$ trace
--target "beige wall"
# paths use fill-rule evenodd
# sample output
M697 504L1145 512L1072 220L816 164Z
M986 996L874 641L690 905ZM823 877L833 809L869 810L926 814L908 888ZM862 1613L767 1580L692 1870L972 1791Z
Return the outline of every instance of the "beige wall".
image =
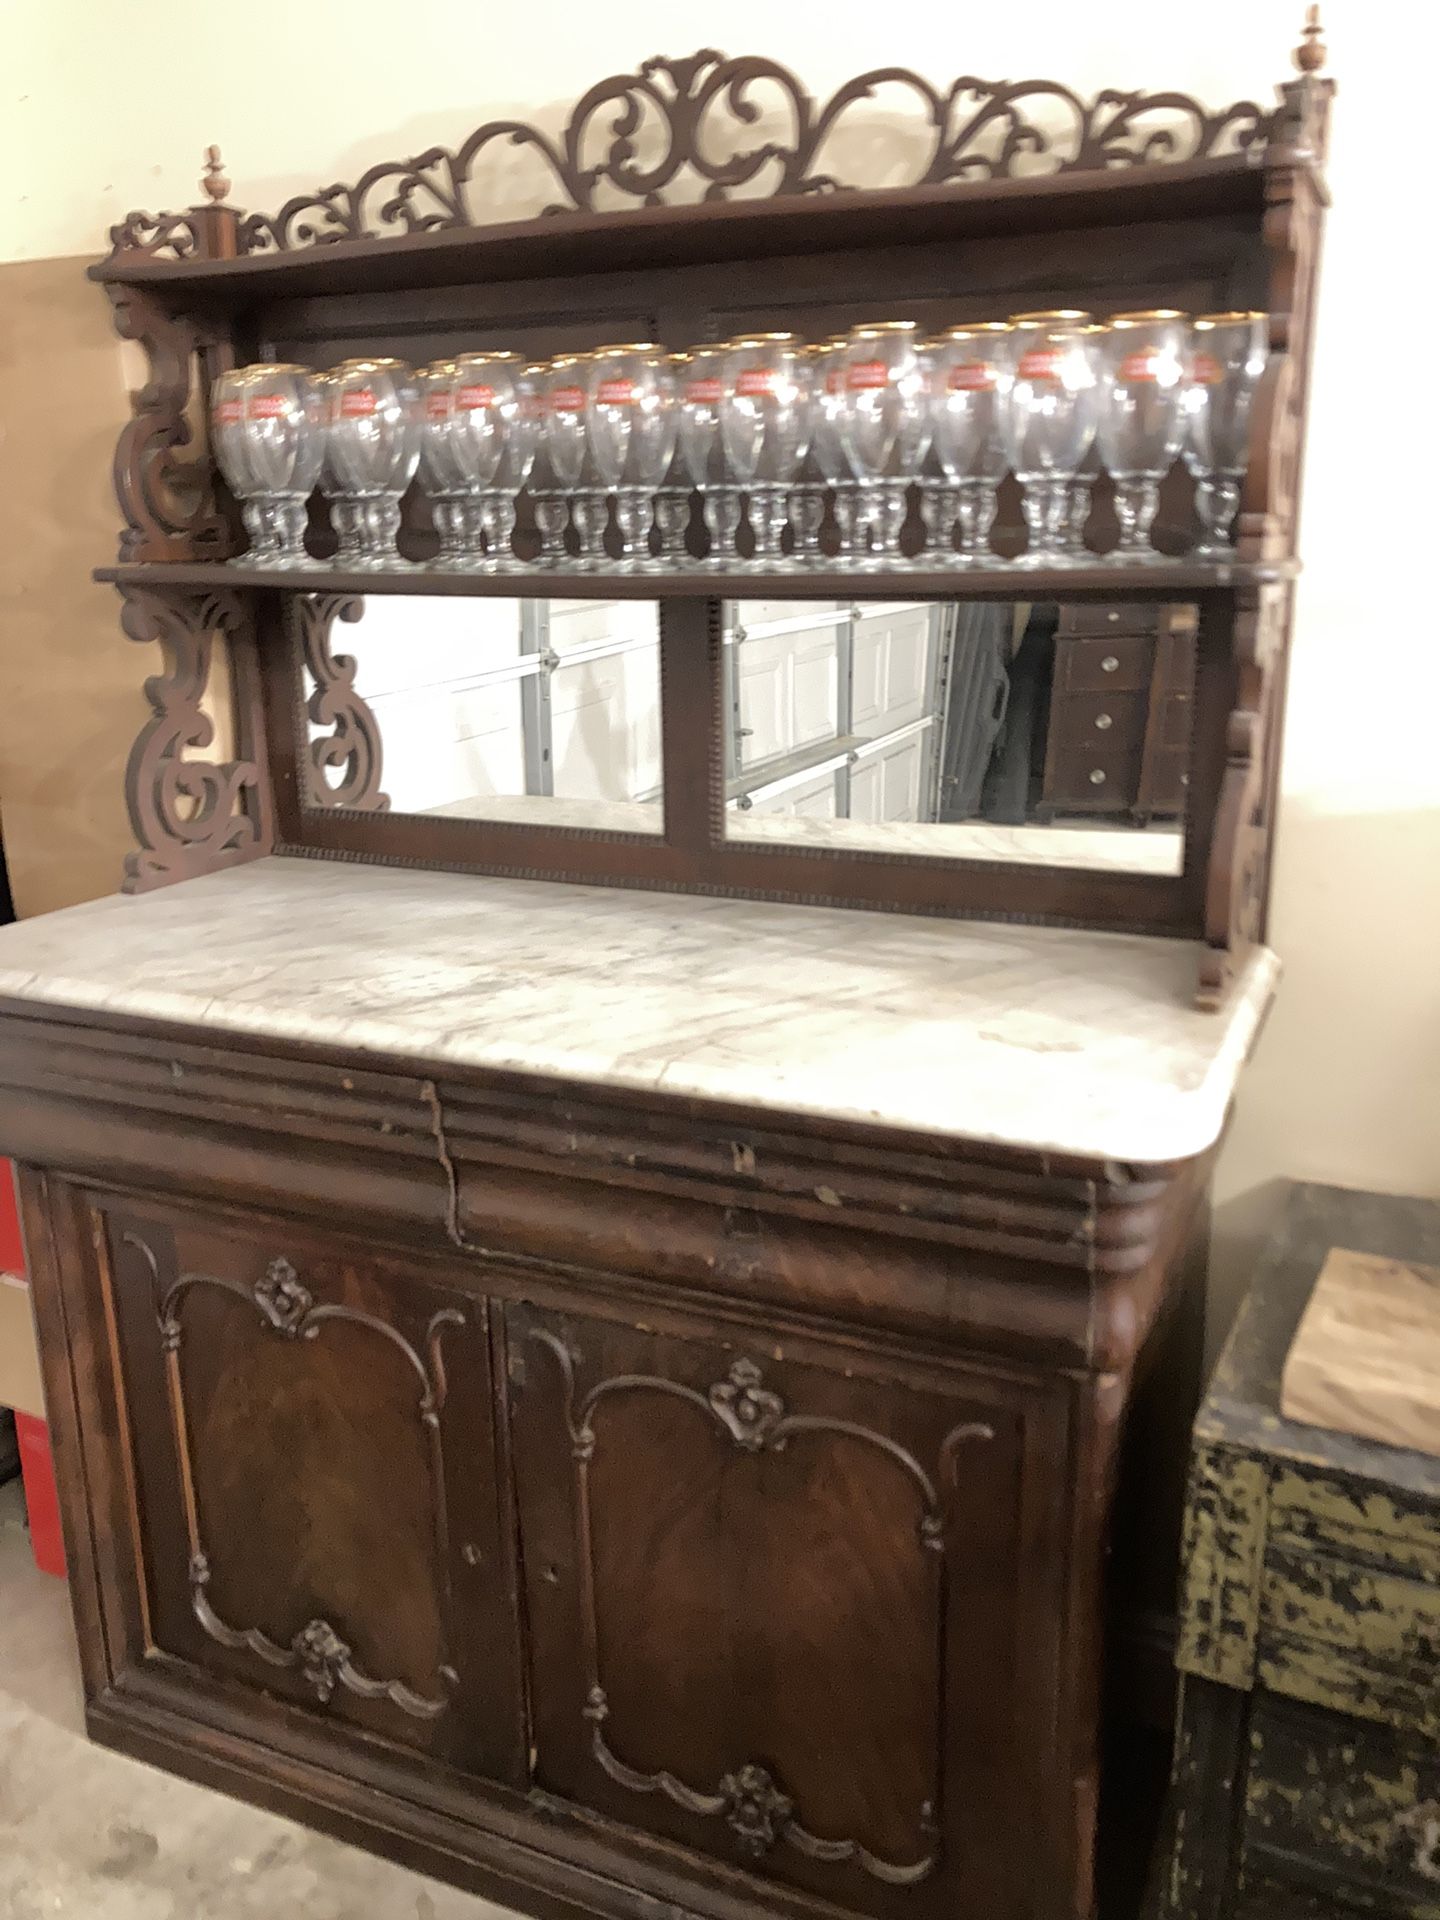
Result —
M127 207L187 204L204 144L221 141L242 205L272 208L290 191L358 174L369 161L456 139L482 118L509 111L558 125L565 105L594 80L661 49L679 54L721 38L732 53L762 50L790 63L818 90L878 61L909 63L932 75L1050 73L1079 87L1181 85L1217 102L1248 93L1265 100L1284 76L1302 9L1299 0L1223 0L1166 13L1144 0L963 9L923 1L881 12L868 0L829 0L823 11L733 0L721 11L662 0L633 0L619 15L576 4L531 11L414 0L400 11L380 0L250 0L243 36L177 0L146 0L142 18L97 0L66 0L16 19L7 40L8 88L0 259L37 261L33 281L3 270L3 416L27 422L44 481L5 471L5 631L0 643L0 787L26 911L112 885L122 837L112 775L132 730L138 667L82 573L102 544L104 473L119 397L99 296L81 282L79 259ZM1425 417L1428 323L1411 323L1400 365L1416 397L1392 409L1371 376L1384 365L1387 302L1406 307L1414 219L1387 195L1392 176L1428 177L1430 133L1422 114L1395 111L1394 63L1423 62L1430 16L1333 0L1327 22L1340 86L1331 174L1336 198L1320 312L1304 549L1272 932L1289 973L1244 1091L1220 1175L1219 1288L1228 1298L1283 1175L1440 1194L1440 754L1440 655L1433 604L1420 596L1435 520L1425 507L1436 422ZM538 190L520 155L506 155L494 198L515 205ZM60 497L83 503L83 537L61 536L51 513ZM1392 584L1370 564L1382 539L1406 561ZM16 320L16 294L34 295L33 311Z

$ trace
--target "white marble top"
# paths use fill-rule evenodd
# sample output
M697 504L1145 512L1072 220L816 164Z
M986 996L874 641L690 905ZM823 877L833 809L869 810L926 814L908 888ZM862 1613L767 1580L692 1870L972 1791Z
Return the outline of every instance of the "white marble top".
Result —
M274 858L136 898L114 897L0 930L0 997L184 1023L211 1030L426 1058L446 1066L525 1071L1063 1153L1147 1163L1189 1157L1213 1144L1279 972L1274 955L1258 952L1222 1013L1194 1011L1197 947L1187 942Z

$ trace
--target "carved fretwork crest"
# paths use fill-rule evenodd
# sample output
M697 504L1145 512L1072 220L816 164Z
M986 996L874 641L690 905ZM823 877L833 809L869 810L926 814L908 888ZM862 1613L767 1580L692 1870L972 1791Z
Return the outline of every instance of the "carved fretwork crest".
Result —
M1272 110L1246 99L1213 111L1185 92L1106 89L1088 100L1057 81L988 82L967 74L939 86L905 67L882 67L857 75L822 102L775 60L704 49L684 58L655 56L630 73L603 78L577 101L559 134L513 118L484 123L454 150L437 145L413 157L377 163L352 184L337 183L299 195L271 214L201 207L182 213L133 212L111 230L112 255L201 256L216 214L233 222L233 247L245 255L479 226L498 218L484 188L497 178L489 157L521 150L531 159L539 191L512 210L516 218L766 195L815 195L868 184L854 179L857 156L871 180L878 169L892 185L936 185L1193 160L1228 153L1261 154L1270 145L1322 156L1329 91L1309 60Z

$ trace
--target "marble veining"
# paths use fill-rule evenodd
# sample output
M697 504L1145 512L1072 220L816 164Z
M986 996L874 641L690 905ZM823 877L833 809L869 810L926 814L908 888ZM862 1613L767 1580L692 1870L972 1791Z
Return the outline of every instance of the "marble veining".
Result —
M212 1031L426 1058L444 1066L528 1072L641 1091L654 1090L1039 1150L1162 1163L1200 1153L1217 1139L1238 1073L1275 987L1278 960L1259 950L1220 1014L1193 1010L1197 947L1190 942L274 858L136 898L117 896L0 930L0 998L177 1022Z

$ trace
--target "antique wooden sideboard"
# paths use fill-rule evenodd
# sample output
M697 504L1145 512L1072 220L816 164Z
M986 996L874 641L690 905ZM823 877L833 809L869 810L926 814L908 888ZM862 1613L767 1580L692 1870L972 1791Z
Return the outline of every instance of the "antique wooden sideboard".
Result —
M163 654L127 777L137 841L125 894L0 934L0 1148L17 1162L94 1737L539 1913L1056 1920L1093 1911L1103 1728L1166 1726L1186 1429L1198 1394L1208 1177L1233 1091L1279 970L1263 939L1329 90L1313 25L1279 105L1208 113L1182 94L1077 97L1050 84L936 89L894 69L860 79L822 110L768 61L661 61L591 91L560 141L510 122L261 216L218 205L126 220L96 274L152 365L117 455L125 632ZM192 424L214 378L240 361L436 355L500 341L542 355L634 336L681 348L767 322L836 329L885 307L927 323L1075 302L1265 310L1271 337L1233 555L1194 560L1190 479L1167 480L1153 566L1027 570L1023 598L1060 603L1075 633L1125 607L1146 634L1194 634L1184 808L1173 863L937 856L900 835L893 850L745 837L726 814L727 595L853 606L1017 598L1018 493L1006 482L992 565L903 572L587 574L588 604L657 603L659 830L577 825L572 813L390 805L379 724L335 624L396 614L423 659L422 613L513 598L522 619L580 589L564 571L283 574L241 562L237 515ZM869 193L834 187L821 152L839 120L883 86L909 88L926 127L916 184ZM469 194L499 142L540 157L568 206L482 227ZM788 103L790 135L742 145L764 87ZM436 551L423 500L408 496L400 545L417 562ZM698 176L703 205L663 203ZM523 501L517 553L537 551Z

